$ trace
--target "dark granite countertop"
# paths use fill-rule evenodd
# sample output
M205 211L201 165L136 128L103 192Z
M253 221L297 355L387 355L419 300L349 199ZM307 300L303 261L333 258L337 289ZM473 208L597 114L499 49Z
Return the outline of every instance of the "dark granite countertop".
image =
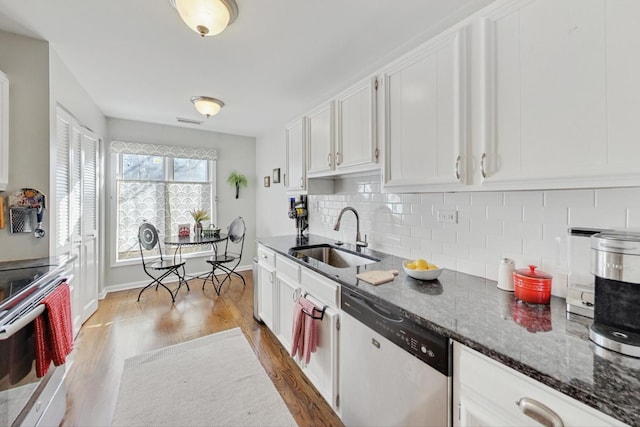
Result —
M624 356L596 346L588 339L591 320L578 315L567 320L564 300L553 296L549 306L531 305L515 301L513 293L499 290L494 281L445 269L438 280L430 282L418 281L405 274L402 267L403 258L367 249L363 252L382 261L364 266L338 269L311 259L309 263L289 255L290 248L303 244L310 245L336 242L323 237L312 235L302 243L296 236L280 236L257 239L260 243L289 258L345 286L357 289L378 301L396 306L421 325L470 347L544 384L619 420L634 425L640 424L640 359ZM375 286L357 279L356 274L363 271L396 269L400 272L393 282ZM354 251L354 245L342 245L345 249Z

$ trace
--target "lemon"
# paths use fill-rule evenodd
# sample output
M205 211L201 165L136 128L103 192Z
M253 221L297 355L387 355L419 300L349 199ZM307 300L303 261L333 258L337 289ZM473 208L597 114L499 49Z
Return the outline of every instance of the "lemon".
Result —
M423 259L417 259L415 262L417 269L425 270L427 269L429 265L427 261Z
M429 264L428 270L434 270L440 268L434 264Z
M416 266L415 262L409 262L411 263L407 263L406 266L408 269L415 270L417 266Z
M417 272L418 271L421 271L428 270L428 268L420 266L416 267Z

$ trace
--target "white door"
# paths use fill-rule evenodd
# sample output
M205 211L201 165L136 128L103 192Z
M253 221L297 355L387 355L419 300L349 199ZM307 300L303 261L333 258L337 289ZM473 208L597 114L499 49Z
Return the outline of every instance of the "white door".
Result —
M98 240L98 191L99 139L94 133L85 129L82 136L81 146L82 194L81 251L82 269L81 276L83 281L79 283L81 299L81 323L87 320L98 308L98 287L99 270L98 259L99 253Z
M293 309L294 301L293 297L295 290L300 286L294 284L288 279L284 277L278 276L277 280L278 284L277 288L278 300L277 304L278 308L277 314L279 321L277 337L288 352L291 352L291 342L293 326Z
M393 64L383 72L384 98L384 136L385 140L384 183L385 188L414 186L420 188L430 185L458 185L465 182L466 128L466 71L465 28L427 44Z
M601 186L605 178L612 184L631 185L624 177L638 176L636 159L640 152L637 142L640 135L638 98L640 94L640 60L630 53L640 48L640 33L636 24L640 19L640 6L633 0L602 1L598 0L537 0L509 2L483 19L483 39L482 56L485 60L486 86L484 104L488 113L485 118L484 146L477 166L485 185L496 183L512 183L513 188L540 185L565 187L574 183L584 187L590 183Z
M333 123L334 111L333 102L329 102L319 107L307 115L307 174L310 175L316 173L328 172L334 169L335 162L334 151L334 133Z
M318 338L318 343L316 352L311 354L310 360L309 364L305 365L301 363L302 370L333 409L337 411L338 407L337 397L338 393L338 344L339 340L338 329L338 321L340 317L339 311L331 308L326 308L323 320L319 321Z
M305 130L304 119L300 118L287 126L285 132L286 144L287 166L286 174L284 178L284 184L287 190L305 190L305 139L304 134Z
M376 101L377 79L368 79L367 80L351 88L336 98L337 121L336 125L337 129L336 169L341 170L369 164L375 164L377 160L376 135L375 129L376 117Z
M97 204L98 196L98 161L99 141L97 137L81 125L65 110L57 108L56 135L55 188L53 192L55 199L51 206L55 206L54 254L59 255L68 255L76 258L71 267L74 279L71 283L71 297L74 332L77 333L83 322L97 309L99 256L99 241L97 232L98 216Z
M265 324L275 335L277 332L275 328L274 315L276 307L276 300L275 296L276 286L276 273L274 268L268 265L259 262L260 279L259 282L259 303L258 310L259 316Z

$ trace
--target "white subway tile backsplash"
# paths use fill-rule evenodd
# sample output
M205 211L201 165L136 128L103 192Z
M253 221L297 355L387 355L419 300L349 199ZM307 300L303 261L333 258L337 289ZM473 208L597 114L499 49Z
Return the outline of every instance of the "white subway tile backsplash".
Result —
M544 194L544 203L545 207L595 207L595 191L590 189L586 189L584 190L558 190L546 191Z
M595 202L597 208L603 207L634 208L640 208L640 187L631 187L629 188L601 189L595 190Z
M606 227L617 228L628 227L640 230L640 187L631 188L541 191L430 193L396 194L380 192L379 175L336 180L337 194L309 196L310 232L352 243L355 237L355 216L348 214L343 217L341 232L332 231L340 209L346 206L354 206L360 214L361 235L368 235L370 247L405 258L424 258L443 267L496 280L499 262L502 257L514 258L519 269L532 262L554 277L553 294L562 296L566 289L566 276L568 272L568 239L567 230L569 226ZM437 222L437 210L458 210L458 224Z
M615 228L622 228L626 226L626 219L627 212L626 208L617 206L604 206L606 207L592 208L569 208L569 224L574 227Z
M504 206L504 198L502 192L476 192L471 194L472 205L479 206Z
M546 223L559 224L568 224L568 208L562 207L534 207L524 206L523 211L523 219L525 223L533 223L542 224Z
M454 209L460 209L471 206L471 193L467 192L463 192L461 193L444 193L444 205L450 206Z
M513 221L522 221L523 215L523 210L522 206L488 206L487 211L487 219L497 219Z
M505 206L517 206L538 207L542 207L544 200L544 195L542 191L520 191L518 192L508 192L504 193L504 202Z

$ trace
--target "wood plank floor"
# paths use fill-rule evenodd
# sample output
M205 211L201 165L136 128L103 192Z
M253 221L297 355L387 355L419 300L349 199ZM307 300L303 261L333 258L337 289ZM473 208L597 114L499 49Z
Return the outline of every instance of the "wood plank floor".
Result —
M217 296L209 283L202 291L200 279L190 281L191 291L181 290L173 306L165 289L149 289L143 293L140 302L136 302L139 289L111 293L100 302L98 311L82 326L74 345L73 361L67 375L67 409L62 426L101 426L110 425L117 397L124 360L135 355L235 327L240 327L265 370L272 380L299 426L343 426L340 420L288 355L275 336L263 325L259 325L253 318L253 290L251 272L242 272L247 284L245 288L237 277L224 285L221 296ZM175 403L179 406L179 395Z

